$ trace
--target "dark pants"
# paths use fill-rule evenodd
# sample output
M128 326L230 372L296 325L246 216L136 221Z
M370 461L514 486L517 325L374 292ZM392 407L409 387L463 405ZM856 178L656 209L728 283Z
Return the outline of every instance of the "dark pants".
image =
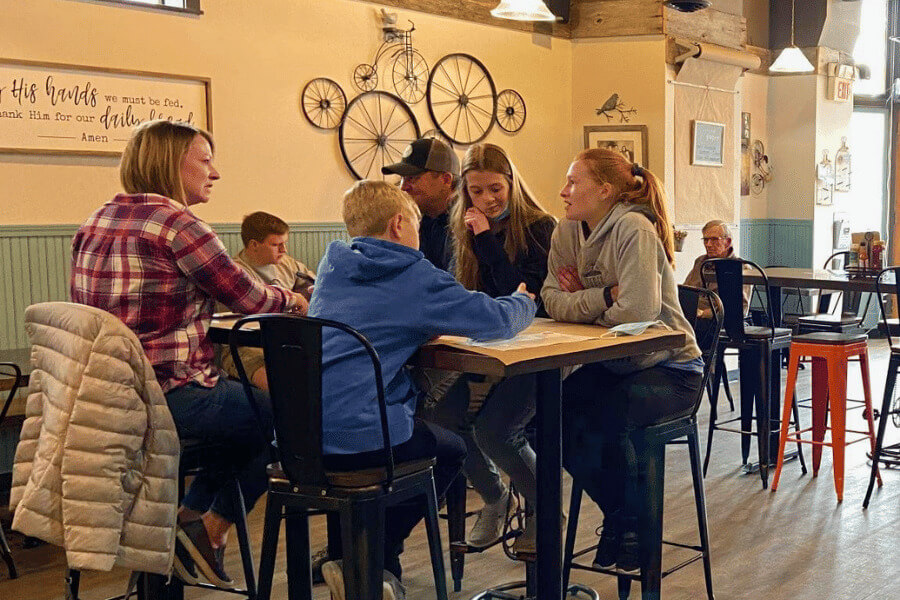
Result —
M700 373L658 366L624 375L610 371L601 363L583 366L563 382L563 459L565 468L599 506L607 518L615 514L627 527L637 518L632 509L637 501L635 483L628 475L625 456L625 435L630 428L652 425L690 414L702 379Z
M273 428L273 417L268 393L253 388L262 423L257 417L240 383L221 378L212 389L193 383L171 390L165 396L180 438L201 440L222 445L225 450L209 460L212 467L227 465L236 469L247 512L251 510L257 500L267 491L268 481L266 467L271 460L270 447L262 432L271 432ZM231 498L218 494L224 483L220 473L214 468L202 472L194 479L182 502L186 508L201 512L212 511L233 523L238 519Z
M393 447L393 452L395 463L436 457L436 464L433 472L437 496L443 498L451 483L460 472L466 455L466 445L459 436L436 425L416 419L412 436L408 441ZM403 542L424 516L426 508L424 496L417 496L407 501L387 508L385 515L385 569L400 578L402 573L399 556L403 549ZM326 469L332 471L348 471L380 466L384 465L383 452L379 450L361 453L342 455L325 455L324 460ZM329 536L329 558L335 560L342 556L339 520L330 513L328 526Z

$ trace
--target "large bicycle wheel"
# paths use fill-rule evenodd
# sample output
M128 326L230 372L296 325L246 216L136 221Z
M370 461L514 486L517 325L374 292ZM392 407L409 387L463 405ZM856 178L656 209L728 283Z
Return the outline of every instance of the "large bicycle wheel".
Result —
M450 54L439 60L432 69L427 88L428 109L435 126L447 137L457 143L465 145L478 142L486 137L494 123L497 101L496 89L493 81L485 66L476 58L467 54Z
M497 102L496 115L498 126L507 132L512 133L518 132L523 126L526 118L526 109L524 100L519 93L511 89L507 89L500 92L497 97Z
M304 115L310 123L316 127L324 129L332 129L338 127L347 104L346 97L340 85L328 78L316 78L307 83L301 94L301 108Z
M393 86L398 96L410 104L416 104L424 98L429 74L429 68L423 56L417 51L413 49L407 52L403 51L399 52L394 59L392 73Z
M383 179L380 167L398 162L407 146L421 135L416 118L407 104L392 94L381 91L371 91L359 95L350 102L345 111L339 130L339 142L342 155L351 174L358 179Z

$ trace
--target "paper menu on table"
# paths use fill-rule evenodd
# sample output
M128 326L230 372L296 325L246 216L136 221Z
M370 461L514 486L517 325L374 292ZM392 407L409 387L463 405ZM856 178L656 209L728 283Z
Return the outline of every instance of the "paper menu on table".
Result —
M598 338L601 336L587 336L567 334L555 332L537 332L533 333L523 333L509 339L486 341L476 341L469 338L457 336L441 336L432 343L445 344L461 348L480 348L503 351L511 351L550 346L570 342L580 342Z

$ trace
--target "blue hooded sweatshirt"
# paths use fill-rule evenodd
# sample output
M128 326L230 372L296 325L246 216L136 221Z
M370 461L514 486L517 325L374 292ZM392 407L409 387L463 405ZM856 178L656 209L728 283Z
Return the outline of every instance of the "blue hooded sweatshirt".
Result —
M418 348L436 335L449 334L484 339L500 339L512 337L532 323L537 306L527 295L520 293L494 299L483 293L468 291L446 272L433 266L421 252L399 244L375 238L357 237L350 242L334 241L328 246L317 270L317 281L308 311L309 316L340 321L360 331L377 350L382 367L391 445L395 446L409 440L413 430L413 419L419 394L404 366ZM326 328L323 332L323 451L327 454L350 454L382 449L383 442L371 361L360 343L343 332Z

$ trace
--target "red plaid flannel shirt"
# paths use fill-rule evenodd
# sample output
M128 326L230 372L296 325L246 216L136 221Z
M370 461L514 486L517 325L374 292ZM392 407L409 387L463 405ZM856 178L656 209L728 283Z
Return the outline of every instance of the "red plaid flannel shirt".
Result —
M70 290L72 301L100 308L117 316L138 335L164 393L193 381L209 388L217 383L218 373L213 363L214 349L207 335L216 300L238 313L278 312L287 309L289 297L285 291L257 283L235 264L212 229L187 209L165 197L153 194L119 195L96 211L80 228L73 239L72 277Z

